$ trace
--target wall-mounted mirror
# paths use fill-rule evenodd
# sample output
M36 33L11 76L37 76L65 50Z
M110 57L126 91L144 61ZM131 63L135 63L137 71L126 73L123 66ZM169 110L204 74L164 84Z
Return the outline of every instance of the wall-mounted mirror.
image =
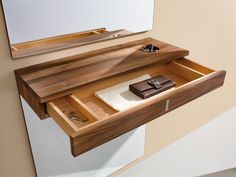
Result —
M71 0L39 0L23 0L19 1L13 0L2 0L2 3L6 21L12 55L13 58L19 58L60 49L82 45L94 42L116 38L151 30L153 22L154 0Z

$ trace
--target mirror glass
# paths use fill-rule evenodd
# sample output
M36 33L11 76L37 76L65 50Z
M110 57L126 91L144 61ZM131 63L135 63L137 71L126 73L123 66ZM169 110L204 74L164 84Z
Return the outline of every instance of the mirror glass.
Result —
M154 0L71 0L23 0L19 1L13 0L2 0L8 32L9 39L13 58L18 58L55 50L87 44L93 42L117 38L150 30L152 29L154 8Z

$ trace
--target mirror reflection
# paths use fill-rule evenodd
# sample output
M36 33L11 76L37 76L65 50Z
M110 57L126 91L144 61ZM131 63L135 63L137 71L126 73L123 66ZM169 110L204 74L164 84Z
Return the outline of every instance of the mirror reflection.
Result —
M150 30L152 30L154 5L154 0L101 0L97 1L91 0L41 0L23 0L19 1L11 0L2 0L11 48L13 58L18 58L41 53L71 47L77 46L99 41L117 38Z

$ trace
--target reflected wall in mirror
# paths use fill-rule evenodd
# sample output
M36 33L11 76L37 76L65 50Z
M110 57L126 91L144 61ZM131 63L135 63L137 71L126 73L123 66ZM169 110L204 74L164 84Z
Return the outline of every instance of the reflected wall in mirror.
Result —
M104 40L112 39L138 33L147 31L152 29L154 8L154 0L101 0L97 1L91 0L42 0L38 1L34 0L23 0L19 1L11 0L2 0L2 4L4 10L9 39L13 58L18 58L61 49L87 44Z

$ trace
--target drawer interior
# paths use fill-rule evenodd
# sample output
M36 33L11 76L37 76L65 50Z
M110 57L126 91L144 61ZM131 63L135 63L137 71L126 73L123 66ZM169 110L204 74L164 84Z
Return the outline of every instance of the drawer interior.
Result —
M143 75L144 74L148 74L153 77L160 75L164 75L176 82L176 86L174 89L178 88L213 72L214 71L191 61L186 59L179 59L181 60L176 60L169 63L159 64L154 64L123 73L122 74L87 84L83 86L78 89L71 95L60 98L47 103L47 110L49 115L55 119L58 124L62 127L65 132L69 134L79 130L97 122L105 119L109 119L112 115L119 114L119 112L115 110L108 105L103 102L94 95L96 91L104 89L135 78ZM70 115L72 113L76 114L80 118L71 118ZM148 102L151 98L144 101Z

